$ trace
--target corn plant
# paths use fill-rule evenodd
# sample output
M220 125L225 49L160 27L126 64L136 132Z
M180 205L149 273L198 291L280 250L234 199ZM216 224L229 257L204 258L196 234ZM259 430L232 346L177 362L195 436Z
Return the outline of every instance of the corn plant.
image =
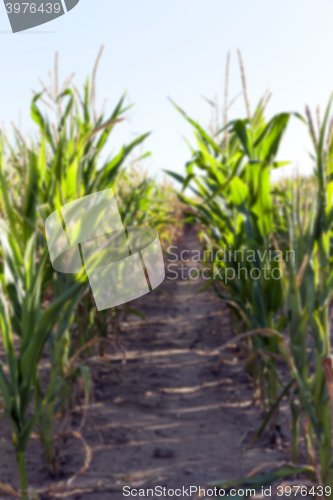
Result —
M289 190L280 191L281 198L284 202L284 212L289 232L289 244L294 249L296 258L285 264L285 275L287 286L285 293L285 309L289 327L289 337L288 342L283 338L278 339L281 353L290 369L291 381L287 384L265 420L256 438L260 435L270 417L284 396L289 394L290 407L292 420L292 458L296 463L299 455L299 436L303 435L309 465L312 469L312 479L327 488L328 496L332 497L333 485L332 441L332 425L333 395L332 391L333 375L330 339L329 316L329 306L333 292L333 280L331 244L331 229L333 220L332 177L332 120L329 124L332 97L328 104L323 120L319 125L318 138L315 131L309 110L307 110L307 124L313 144L315 166L312 190L313 197L311 203L305 203L306 190L301 191L304 184L292 183Z
M28 499L27 492L28 485L26 473L25 455L30 436L45 407L55 399L61 382L58 380L50 382L43 398L36 407L32 415L30 413L30 405L38 376L38 366L45 345L55 324L64 329L70 316L68 312L74 308L86 285L81 279L77 280L59 296L55 296L51 304L46 307L42 303L51 272L48 262L48 251L46 245L39 244L36 230L31 236L24 233L25 224L20 224L20 217L16 216L9 197L3 168L3 154L0 152L0 179L8 220L0 219L0 236L2 260L0 275L0 315L2 339L6 356L7 374L0 363L0 388L3 399L5 412L11 425L13 444L17 458L22 496L24 500ZM15 343L14 332L19 338Z
M217 294L226 301L235 313L242 330L268 328L280 329L286 321L284 317L278 321L277 314L280 310L283 302L283 280L277 279L280 274L281 263L278 257L274 234L280 218L273 211L272 195L270 191L270 171L286 163L275 161L280 142L291 115L286 112L275 116L267 123L263 114L265 103L262 98L251 120L237 120L224 127L215 137L211 137L201 126L188 117L181 109L177 108L192 125L195 133L197 149L192 149L192 158L187 165L187 176L183 178L177 174L169 173L184 184L180 199L195 210L195 218L204 226L206 243L214 256L211 281ZM252 344L252 371L261 389L262 402L264 407L266 403L265 392L267 384L269 406L273 403L277 396L277 387L281 384L276 370L274 357L279 353L274 338L264 338L255 335L251 340ZM195 197L191 198L183 194L186 187L191 187ZM254 358L259 359L259 363L253 363ZM221 132L229 134L221 138ZM244 261L244 255L249 255Z
M27 481L25 465L25 453L33 427L37 424L50 468L54 470L54 459L52 447L54 415L57 407L56 399L66 378L83 375L85 366L81 363L82 370L71 370L69 346L77 309L87 289L87 281L84 275L63 277L54 273L49 260L44 234L44 222L50 213L72 200L116 185L121 178L125 161L134 149L143 142L147 134L137 137L129 145L121 147L118 153L101 164L100 157L114 127L128 108L124 106L125 94L119 101L111 115L105 118L104 113L95 113L95 85L93 76L92 83L87 80L82 98L74 85L67 84L60 90L55 78L51 90L44 86L44 91L36 94L31 103L31 116L38 127L39 133L27 142L14 127L15 143L3 135L0 142L1 225L0 238L1 324L8 374L1 367L0 380L5 411L12 427L13 443L17 456L22 494L22 498L27 499ZM147 216L149 212L144 204L144 194L151 193L151 183L147 180L138 196L143 196L137 205L138 197L120 204L128 220L136 216L139 207ZM37 366L47 343L51 365L47 385L42 380ZM40 102L46 103L45 98L49 99L48 105L54 108L54 122L38 107ZM15 343L14 331L18 338Z
M265 361L256 366L260 372L258 378L263 392L262 376L264 370L268 389L268 407L262 424L253 441L257 440L285 397L289 398L292 422L292 460L297 463L299 455L299 437L303 434L308 465L300 468L295 467L279 469L271 474L269 481L291 476L301 470L319 484L326 487L325 494L332 497L333 485L332 439L333 373L330 341L329 306L333 291L332 251L333 195L332 167L333 153L333 120L330 121L331 98L323 119L318 126L318 138L308 109L307 120L296 114L308 126L314 149L315 172L310 181L300 179L284 182L283 187L272 183L269 174L270 170L281 165L275 160L282 135L291 115L284 113L276 116L266 124L262 112L262 101L251 119L232 121L213 136L179 110L194 127L197 144L186 167L187 176L169 173L184 185L179 198L191 208L184 214L191 220L195 219L202 224L205 243L215 254L227 247L226 259L219 263L222 272L214 273L213 265L211 282L219 296L236 312L240 329L248 333L248 340L252 345L250 357L263 357ZM269 280L235 278L235 273L227 274L230 268L237 269L240 260L228 256L229 249L253 249L255 254L270 247L284 258L271 261L254 259L246 270L256 268L262 272L265 264L269 276ZM274 359L281 356L290 370L290 378L282 382ZM280 280L272 280L274 269L279 269ZM185 188L192 190L193 196L185 196ZM261 476L251 479L252 484L262 480ZM247 480L239 480L237 484L250 484ZM290 334L284 333L287 325ZM198 168L205 173L200 176Z
M331 229L333 220L332 175L333 144L332 137L332 120L329 125L332 98L330 98L322 123L319 124L318 139L308 109L307 113L308 117L307 123L314 148L315 172L315 196L305 224L300 223L300 207L295 196L288 219L290 231L290 238L298 254L297 262L289 264L289 285L286 297L290 331L290 349L293 360L292 371L298 385L298 396L302 413L297 417L310 422L304 426L304 433L308 454L316 471L316 479L326 486L333 487L332 442L332 367L329 319L329 305L333 292L333 279L331 245ZM308 359L307 328L310 328L314 361ZM316 446L318 447L319 461L313 459ZM297 436L294 441L296 447ZM296 458L296 449L293 456Z

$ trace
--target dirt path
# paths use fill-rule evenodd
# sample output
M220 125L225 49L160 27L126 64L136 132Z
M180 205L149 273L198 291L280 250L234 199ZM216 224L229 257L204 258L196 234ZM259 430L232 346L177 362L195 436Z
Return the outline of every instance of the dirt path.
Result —
M143 312L148 320L143 321L132 315L121 326L121 337L127 352L127 363L123 373L123 382L118 381L114 375L106 375L94 388L94 401L88 412L88 418L82 432L93 453L93 457L88 473L75 481L79 491L66 497L70 499L119 500L124 498L122 491L95 491L91 493L80 492L80 486L98 482L126 483L150 481L144 488L160 485L169 488L203 486L211 481L231 479L247 473L260 464L285 460L289 455L270 447L268 438L264 438L254 449L243 453L253 431L260 425L259 407L253 404L253 389L235 348L231 347L218 373L212 373L211 369L218 356L217 347L230 339L229 314L211 290L196 294L203 282L191 282L182 279L172 280L167 278L159 289L133 303L133 307ZM64 480L81 467L84 459L83 451L75 441L69 441L61 451L65 473ZM32 445L28 460L29 473L36 487L48 484L49 480L43 467L40 448L36 440ZM190 231L179 240L179 250L199 248L196 236ZM0 481L14 481L12 467L0 460ZM1 429L0 451L2 458L10 446L7 427L4 423ZM192 268L196 263L187 263Z

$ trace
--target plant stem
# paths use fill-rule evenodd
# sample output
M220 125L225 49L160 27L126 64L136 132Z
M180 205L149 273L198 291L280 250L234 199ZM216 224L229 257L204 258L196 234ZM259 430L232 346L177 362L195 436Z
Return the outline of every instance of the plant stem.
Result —
M18 465L19 473L20 486L22 498L22 500L29 500L28 493L27 494L28 486L27 478L26 465L26 461L25 452L16 452L16 457Z

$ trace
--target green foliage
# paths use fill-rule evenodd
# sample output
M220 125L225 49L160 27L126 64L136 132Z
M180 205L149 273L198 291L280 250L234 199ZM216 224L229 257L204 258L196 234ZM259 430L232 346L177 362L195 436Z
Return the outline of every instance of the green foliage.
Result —
M96 113L94 102L95 84L87 80L81 97L74 86L69 84L60 91L57 83L52 90L45 89L34 97L31 104L31 117L37 126L37 133L27 142L14 127L14 140L10 140L2 134L0 141L0 323L3 344L6 355L6 368L0 362L0 389L4 402L4 408L11 425L21 482L22 498L27 499L28 485L25 468L25 453L32 432L37 424L50 472L56 473L53 449L53 435L54 417L59 408L63 416L71 403L71 389L77 379L82 379L86 404L89 399L90 389L89 360L94 346L107 342L109 319L115 326L124 308L116 308L110 316L98 314L94 303L89 297L89 286L85 275L65 275L53 272L44 235L44 222L52 212L74 199L112 187L115 191L124 225L147 224L163 229L167 212L162 205L169 194L146 176L125 171L126 161L131 163L131 155L143 142L149 134L140 135L106 160L104 152L116 124L122 121L127 110L124 93L110 115ZM46 349L50 359L50 368L47 382L40 380L39 363ZM53 122L47 113L41 111L44 100L53 110ZM141 154L135 159L136 163L149 154ZM87 321L82 325L82 311L84 309Z
M333 486L331 417L333 405L333 377L329 325L329 305L333 292L332 250L333 196L332 166L333 162L333 121L329 125L331 98L320 126L317 139L310 113L307 109L307 120L298 114L293 114L308 126L314 149L315 170L312 179L292 179L273 185L270 171L288 163L277 160L281 140L291 117L291 113L280 113L266 123L262 98L252 118L233 120L212 136L176 105L177 109L193 127L197 148L191 147L192 156L186 167L186 176L168 172L183 186L178 198L190 208L183 213L188 220L195 220L202 225L205 244L215 257L211 270L211 283L217 295L227 303L237 319L240 332L252 331L248 338L248 366L260 391L262 404L266 411L263 423L253 439L253 445L271 420L276 418L279 406L285 397L289 398L292 418L293 440L293 460L297 462L299 435L299 429L303 427L307 451L316 481L326 485ZM289 370L289 380L282 383L276 361L281 355ZM277 334L266 336L267 328ZM309 348L314 353L315 361L309 355ZM243 260L250 251L253 258ZM285 326L289 326L289 336L285 332ZM192 197L185 193L192 190Z

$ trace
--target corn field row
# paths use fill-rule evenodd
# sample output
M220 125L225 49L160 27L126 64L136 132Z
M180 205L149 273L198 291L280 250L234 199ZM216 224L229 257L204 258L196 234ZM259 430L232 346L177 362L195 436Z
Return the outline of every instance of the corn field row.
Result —
M252 440L252 447L269 425L272 431L279 426L279 408L285 399L289 402L291 421L292 447L290 462L265 475L219 484L223 489L236 485L250 485L259 489L262 485L303 473L314 483L327 487L325 496L332 496L333 480L332 432L333 406L333 369L331 352L330 311L333 289L333 253L332 248L333 198L333 142L332 95L321 120L318 110L316 127L310 109L306 108L305 117L298 113L279 113L269 120L265 118L266 106L270 96L265 94L251 115L241 56L239 52L247 118L227 121L225 116L222 128L207 130L192 119L175 103L176 108L192 126L196 145L191 147L191 157L186 166L186 175L169 172L182 186L178 197L187 207L184 211L185 220L200 222L202 240L206 249L205 255L214 255L206 264L211 265L211 278L208 284L223 301L227 303L233 315L236 332L235 340L245 352L247 369L253 378L264 415L263 422ZM290 120L300 120L308 130L312 145L313 175L308 178L298 175L275 183L271 179L272 171L289 163L278 160L279 149L283 135L287 130ZM288 377L281 377L281 366L288 368Z
M324 116L315 127L309 109L304 117L298 113L281 113L266 121L265 115L268 98L265 94L252 114L246 97L247 118L228 122L225 114L223 126L207 131L175 104L176 108L192 126L196 142L190 152L185 174L168 172L181 186L178 195L182 205L183 222L199 222L202 242L212 255L210 287L230 307L236 331L233 341L239 344L246 354L246 368L253 378L264 416L262 424L253 439L253 446L267 427L274 430L279 424L279 407L285 399L290 407L292 442L291 461L269 474L239 480L236 484L258 486L297 474L304 474L315 484L333 488L332 435L333 399L333 376L330 329L330 305L333 291L332 240L333 206L333 126L330 97ZM0 323L5 363L0 365L0 387L3 409L11 427L13 448L16 454L22 499L36 498L26 473L26 451L32 433L37 430L49 472L57 475L57 462L54 450L54 424L56 415L64 419L72 407L75 384L83 383L86 403L89 404L91 371L97 363L108 364L104 353L122 349L118 333L119 323L128 313L142 315L139 311L123 306L98 313L85 274L69 275L54 272L49 257L44 231L45 220L55 210L75 199L112 187L116 195L124 226L148 224L158 229L161 238L170 242L176 219L171 191L140 172L140 163L149 153L142 153L142 146L148 134L141 135L102 162L108 139L128 111L123 94L110 116L96 112L95 66L92 78L87 80L82 94L69 79L60 89L56 73L50 85L34 96L31 105L31 117L37 128L35 135L26 141L15 126L11 138L2 131L0 138ZM271 171L287 164L278 160L279 146L291 120L300 120L308 129L312 143L313 175L309 178L298 177L272 183ZM47 373L40 369L40 361L46 352L49 360ZM120 372L124 366L107 364L112 371ZM288 367L288 376L281 377L281 366ZM253 258L244 260L242 256L250 252ZM234 482L220 485L231 488Z
M45 237L44 221L52 212L66 203L86 195L112 187L116 193L120 213L124 226L148 224L158 229L162 238L169 238L169 229L166 225L168 189L159 186L140 170L140 160L149 155L139 150L148 134L139 136L101 164L100 158L113 131L128 109L123 94L110 116L97 113L95 107L95 66L92 81L87 80L82 94L68 80L60 90L56 72L50 86L35 95L31 103L31 117L39 129L27 144L17 128L13 130L14 139L10 140L3 132L0 137L0 163L1 209L0 230L1 250L0 273L0 316L2 340L6 356L5 365L0 364L0 387L4 411L11 424L12 440L18 464L22 500L28 499L30 494L26 469L26 449L33 430L37 429L43 448L47 467L52 475L57 474L57 464L54 452L54 420L59 413L63 420L72 407L75 384L83 383L87 405L90 393L90 369L95 363L107 364L104 353L122 349L118 334L118 321L129 313L142 316L141 312L122 305L99 313L96 308L86 276L55 273L51 265ZM49 369L46 376L38 367L45 350L49 359ZM41 112L39 104L47 106L53 121ZM120 371L122 367L109 365L110 370Z

